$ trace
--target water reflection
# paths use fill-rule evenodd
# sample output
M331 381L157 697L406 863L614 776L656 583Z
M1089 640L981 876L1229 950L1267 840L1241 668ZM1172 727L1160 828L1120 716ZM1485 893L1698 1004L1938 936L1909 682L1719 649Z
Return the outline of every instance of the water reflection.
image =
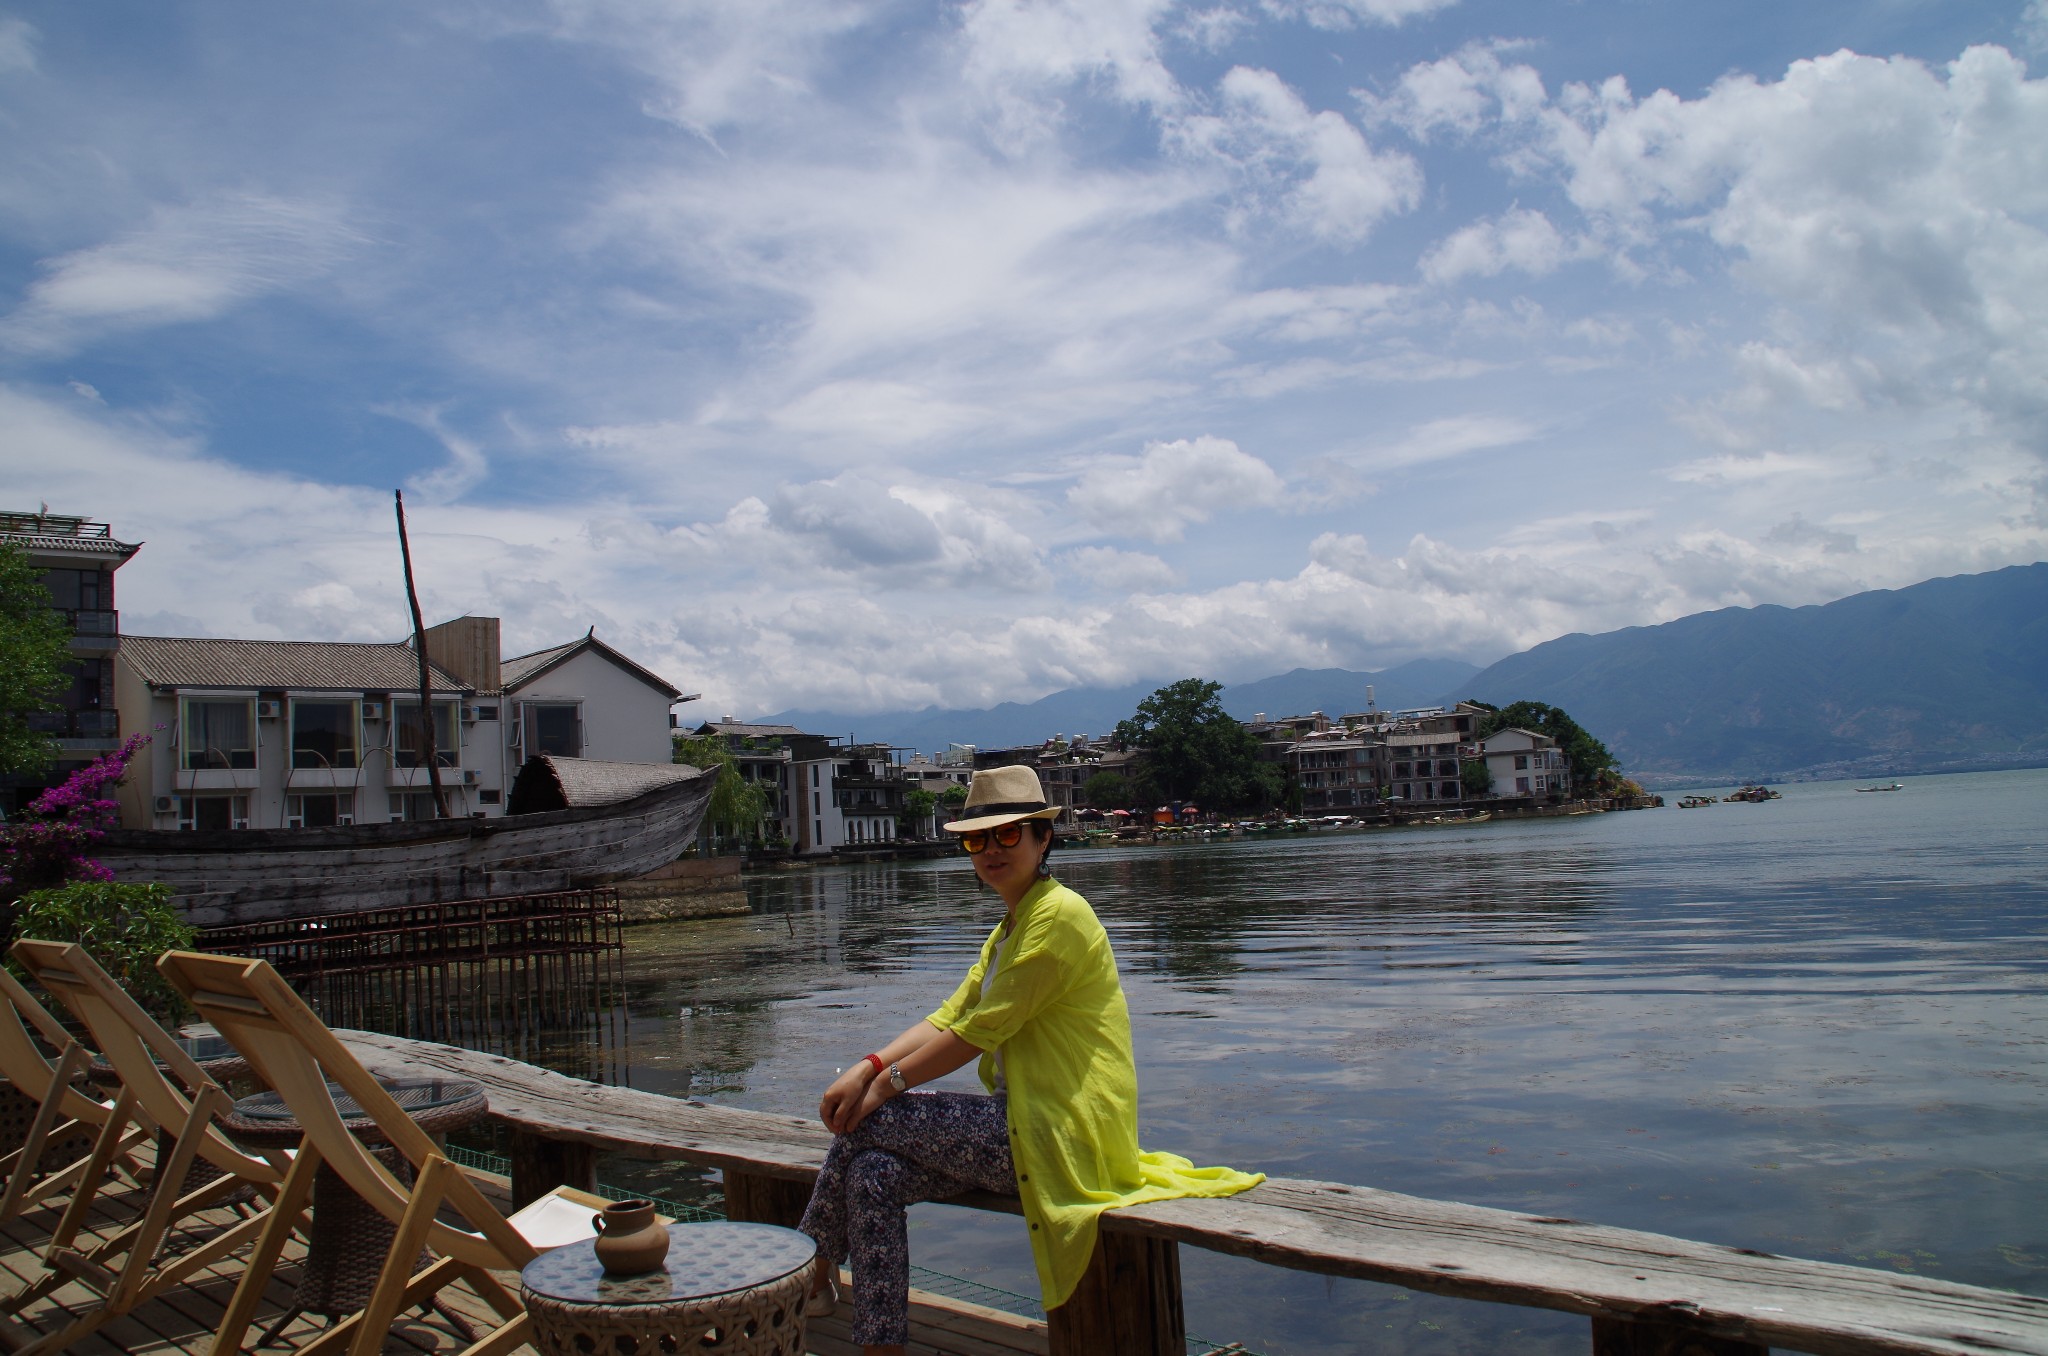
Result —
M1849 787L1790 787L1781 802L1519 824L1061 853L1057 871L1095 904L1116 944L1132 1009L1146 1145L1291 1176L1339 1180L2048 1294L2048 1168L2039 1152L2048 1073L2048 772L1916 779L1894 796L1856 796ZM755 916L632 930L626 959L632 1081L638 1086L804 1115L836 1069L931 1010L970 962L1001 908L958 860L792 872L749 881ZM1294 1275L1186 1252L1190 1328L1275 1353L1354 1351L1365 1333L1405 1350L1584 1351L1584 1323ZM1000 1225L935 1209L914 1216L919 1255L1029 1293L1028 1251Z

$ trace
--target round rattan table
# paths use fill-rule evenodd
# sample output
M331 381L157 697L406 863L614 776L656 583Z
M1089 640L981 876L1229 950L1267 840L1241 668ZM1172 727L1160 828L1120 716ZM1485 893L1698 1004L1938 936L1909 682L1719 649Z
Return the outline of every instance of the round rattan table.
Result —
M288 1321L302 1311L337 1317L359 1311L367 1302L396 1232L395 1225L356 1194L341 1175L324 1163L315 1173L308 1249ZM437 1137L474 1123L488 1112L483 1088L475 1082L450 1079L378 1079L419 1128ZM296 1147L304 1132L277 1092L266 1092L238 1100L221 1124L232 1138L252 1148ZM353 1098L330 1084L330 1092L349 1132L374 1150L403 1181L410 1181L410 1164L386 1142L375 1122L362 1115ZM283 1327L281 1322L259 1339L259 1346Z
M670 1225L670 1249L662 1269L635 1276L607 1276L597 1260L592 1239L545 1252L521 1271L521 1293L532 1320L531 1341L542 1356L651 1356L700 1352L736 1356L803 1356L805 1349L805 1303L815 1255L815 1242L795 1230L765 1224L720 1222Z

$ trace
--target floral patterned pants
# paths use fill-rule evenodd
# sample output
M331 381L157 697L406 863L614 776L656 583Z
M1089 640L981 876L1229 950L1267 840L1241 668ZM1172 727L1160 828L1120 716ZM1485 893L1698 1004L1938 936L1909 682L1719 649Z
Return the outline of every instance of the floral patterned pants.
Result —
M850 1259L855 1287L852 1341L865 1345L903 1344L908 1340L909 1259L905 1208L912 1203L941 1199L975 1188L1016 1196L1017 1192L1003 1096L915 1090L886 1101L849 1134L835 1137L798 1228L817 1241L821 1254L836 1263Z

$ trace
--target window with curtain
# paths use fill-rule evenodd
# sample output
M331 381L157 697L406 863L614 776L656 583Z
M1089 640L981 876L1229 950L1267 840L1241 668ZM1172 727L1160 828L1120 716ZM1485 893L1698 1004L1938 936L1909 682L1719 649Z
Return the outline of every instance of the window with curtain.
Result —
M253 700L248 698L214 699L193 698L185 701L182 737L182 767L188 770L233 768L253 768L255 764Z

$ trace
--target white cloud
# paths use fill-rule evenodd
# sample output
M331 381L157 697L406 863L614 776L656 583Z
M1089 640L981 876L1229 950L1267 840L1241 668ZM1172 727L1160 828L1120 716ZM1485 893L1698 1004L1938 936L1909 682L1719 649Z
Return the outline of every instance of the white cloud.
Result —
M1502 54L1516 49L1516 43L1471 44L1451 56L1413 66L1401 75L1392 94L1384 96L1361 90L1352 91L1370 122L1394 124L1425 144L1443 130L1470 137L1496 122L1512 125L1536 116L1549 101L1542 79L1533 66L1503 63Z
M0 18L0 76L20 72L33 72L37 65L35 47L37 32L29 23L16 17Z
M1163 590L1181 583L1180 573L1156 555L1098 546L1087 546L1063 552L1058 563L1067 571L1086 580L1099 589L1139 592Z
M1418 165L1407 154L1375 150L1355 126L1336 111L1312 111L1297 92L1271 71L1237 66L1226 74L1219 89L1221 113L1186 117L1173 131L1190 153L1221 159L1257 188L1259 196L1245 201L1245 211L1272 212L1316 238L1343 243L1362 242L1383 217L1411 209L1420 199L1424 178Z
M1409 19L1423 17L1456 4L1459 0L1263 0L1264 8L1277 15L1303 19L1316 28L1341 29L1367 23L1398 27Z
M1077 512L1103 530L1156 542L1178 541L1188 526L1206 521L1216 512L1278 504L1285 489L1282 480L1266 463L1242 451L1232 440L1206 436L1148 444L1138 458L1105 458L1089 468L1069 492L1068 501Z
M2020 51L2029 56L2048 55L2048 0L2029 0L2016 25L2016 45Z
M65 352L97 334L206 320L252 298L313 279L332 268L365 240L333 204L244 193L155 211L149 222L117 239L44 261L45 276L30 285L25 300L0 321L0 348L41 353Z
M1063 84L1101 73L1121 99L1168 108L1179 103L1183 93L1158 55L1157 25L1173 8L1172 0L972 0L961 10L961 31L967 50L966 74L970 85Z
M1399 441L1362 452L1348 459L1359 468L1380 471L1444 462L1478 452L1513 446L1530 441L1539 431L1520 418L1494 415L1456 415L1433 420L1416 427Z
M1424 277L1439 286L1471 275L1494 276L1510 268L1539 277L1556 270L1568 256L1570 247L1544 214L1532 210L1516 208L1496 218L1465 227L1438 243L1422 259L1420 267Z

